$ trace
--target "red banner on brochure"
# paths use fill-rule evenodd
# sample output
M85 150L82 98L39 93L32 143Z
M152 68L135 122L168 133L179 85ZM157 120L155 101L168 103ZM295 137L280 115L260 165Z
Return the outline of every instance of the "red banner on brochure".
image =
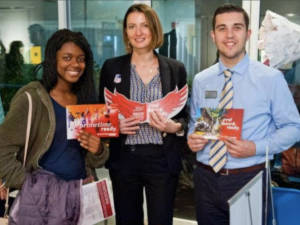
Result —
M102 208L104 218L107 218L113 215L114 214L112 205L107 186L107 180L103 180L97 183L97 187L99 195L99 197Z
M106 87L104 91L106 103L108 106L112 104L119 108L119 112L126 118L130 118L128 117L134 116L140 119L141 123L145 123L149 122L150 112L155 111L160 112L163 116L167 118L171 118L180 112L184 106L187 100L188 96L188 86L186 85L178 91L177 87L172 91L170 92L164 97L160 99L153 101L149 103L143 103L131 100L126 97L115 90L114 93L110 92Z

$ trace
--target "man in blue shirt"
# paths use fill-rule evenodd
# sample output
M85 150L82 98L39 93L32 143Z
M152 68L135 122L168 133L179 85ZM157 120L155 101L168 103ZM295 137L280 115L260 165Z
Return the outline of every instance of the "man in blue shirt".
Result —
M231 197L260 171L264 169L265 155L268 146L271 159L274 154L287 149L300 139L300 117L291 94L281 72L255 61L250 60L244 48L251 32L248 28L249 20L247 13L240 7L232 5L223 5L216 10L213 19L213 29L210 34L219 52L219 62L196 75L194 79L191 101L191 118L189 126L188 145L193 152L197 152L197 167L194 173L195 191L196 195L198 224L217 225L229 224L229 211L227 200ZM216 172L210 161L213 153L210 152L213 147L214 141L209 141L200 135L194 133L195 124L197 117L196 112L202 107L217 108L220 104L220 98L225 81L224 71L230 70L233 95L232 108L240 108L244 109L241 140L230 137L226 137L222 143L226 147L225 156L218 160L223 162Z

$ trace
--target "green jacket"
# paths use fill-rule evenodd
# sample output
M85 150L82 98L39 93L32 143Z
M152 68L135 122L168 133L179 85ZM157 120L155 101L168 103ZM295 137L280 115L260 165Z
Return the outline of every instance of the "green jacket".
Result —
M19 90L13 98L10 105L10 109L6 116L4 121L0 128L0 179L3 179L6 183L5 187L15 188L20 189L24 181L26 172L30 172L40 167L38 163L43 154L48 150L53 140L54 136L56 122L54 109L49 95L40 82L35 81L30 83ZM101 141L103 150L101 154L93 154L89 152L86 155L86 166L90 168L97 168L102 166L108 157L108 146ZM23 92L28 91L32 97L33 106L31 127L28 150L25 168L25 170L22 165L23 161L28 111L29 105L27 95ZM90 171L86 170L88 174Z

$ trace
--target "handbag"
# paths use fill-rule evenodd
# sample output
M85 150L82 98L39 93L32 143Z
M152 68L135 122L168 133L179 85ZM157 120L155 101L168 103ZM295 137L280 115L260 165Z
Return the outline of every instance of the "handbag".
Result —
M32 99L31 95L27 92L24 93L27 95L29 103L29 108L28 112L27 125L25 143L24 150L23 167L25 168L26 159L28 150L28 146L30 133L31 124L32 116ZM8 225L9 215L8 217L9 199L9 187L7 190L7 193L5 205L5 211L4 216L0 218L0 225ZM18 208L18 195L12 206L11 213L10 211L10 216L15 214L17 212Z
M291 147L291 148L283 152L282 153L282 172L287 175L294 176L300 176L300 148L296 147Z

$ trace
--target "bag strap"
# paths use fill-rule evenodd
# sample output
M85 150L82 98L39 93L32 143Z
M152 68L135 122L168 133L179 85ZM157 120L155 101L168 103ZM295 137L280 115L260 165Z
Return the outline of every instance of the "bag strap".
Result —
M26 91L25 93L27 96L29 104L28 114L27 121L26 135L25 140L24 153L23 164L24 169L25 167L26 161L28 149L29 139L31 126L32 116L32 98L30 94ZM8 217L9 199L9 189L8 187L7 192L5 206L5 210L4 217Z
M8 211L9 205L9 189L8 187L7 192L5 204L4 218L8 218L8 213L9 215Z
M24 153L23 164L24 169L25 167L26 161L28 149L29 139L31 126L32 116L32 98L30 94L26 91L25 94L26 94L28 98L29 106L27 122L26 136L25 143Z

